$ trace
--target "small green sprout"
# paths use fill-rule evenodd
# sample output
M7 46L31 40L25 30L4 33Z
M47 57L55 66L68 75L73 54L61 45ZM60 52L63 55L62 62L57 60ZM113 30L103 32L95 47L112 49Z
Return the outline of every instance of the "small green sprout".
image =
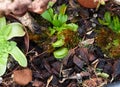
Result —
M98 20L100 24L107 26L113 31L117 33L120 33L120 21L118 17L119 16L111 16L110 12L106 12L104 15L104 19L103 20L99 19Z
M3 18L0 18L0 76L1 76L5 73L8 59L9 55L9 54L13 56L13 57L21 66L26 67L27 65L27 60L25 56L22 52L17 46L17 43L15 41L11 41L12 38L15 37L21 37L25 35L25 33L23 29L21 24L20 23L16 23L15 21L15 23L11 23L7 24L6 21L5 17L1 17Z
M53 9L51 8L50 8L44 12L41 16L48 21L54 26L49 28L51 36L54 35L58 36L57 37L57 40L53 43L52 44L53 47L58 49L59 50L55 50L53 54L54 54L55 58L60 59L65 57L66 55L67 57L68 52L68 48L64 47L65 43L65 35L62 34L62 32L66 31L64 30L69 30L73 32L76 32L78 28L78 25L77 25L73 23L66 24L68 23L66 23L68 19L68 16L65 14L67 6L64 4L60 7L59 13L55 13Z

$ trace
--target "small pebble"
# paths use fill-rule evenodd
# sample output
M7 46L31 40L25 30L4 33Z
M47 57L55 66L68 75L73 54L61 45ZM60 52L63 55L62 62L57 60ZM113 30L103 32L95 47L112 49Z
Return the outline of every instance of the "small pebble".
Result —
M95 19L98 15L97 14L93 14L93 16Z
M96 24L94 23L92 23L92 27L96 27Z

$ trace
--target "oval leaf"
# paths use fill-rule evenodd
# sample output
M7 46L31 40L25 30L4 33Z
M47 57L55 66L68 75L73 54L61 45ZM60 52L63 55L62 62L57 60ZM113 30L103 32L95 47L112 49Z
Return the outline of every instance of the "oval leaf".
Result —
M54 54L55 58L60 59L61 59L67 56L68 54L68 49L66 48L61 48L59 49L55 51L54 50Z
M7 41L8 40L14 37L21 37L25 35L25 31L23 29L22 25L19 23L13 23L6 25L9 27L10 25L11 29L11 30L7 37Z
M26 67L27 65L27 60L25 56L20 49L16 46L9 52L13 57L21 66Z
M63 41L65 40L61 39L59 40L58 40L51 45L54 47L59 47L63 46L65 42Z

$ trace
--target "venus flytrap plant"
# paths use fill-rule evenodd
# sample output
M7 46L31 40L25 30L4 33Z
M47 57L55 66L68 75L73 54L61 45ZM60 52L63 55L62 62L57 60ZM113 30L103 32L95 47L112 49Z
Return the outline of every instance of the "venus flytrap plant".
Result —
M96 42L97 46L101 47L102 51L105 52L106 55L111 58L119 58L120 56L120 21L119 17L115 15L111 15L110 12L106 12L104 15L104 19L102 20L103 19L98 19L99 23L102 25L104 25L101 29L97 31L96 40Z
M41 16L48 21L54 26L49 28L51 37L52 35L56 35L57 37L57 42L56 40L53 44L52 42L52 46L56 49L53 54L54 54L55 58L60 59L61 59L67 56L68 52L68 48L66 47L65 46L66 41L65 43L66 38L64 34L62 33L67 30L72 32L76 32L78 28L78 25L77 25L73 23L66 24L68 23L66 23L68 19L68 16L65 14L67 6L64 4L60 7L59 12L60 13L55 13L53 9L51 8L50 8L44 12Z
M25 35L25 33L23 29L21 24L20 23L16 23L15 21L15 23L11 23L7 24L6 21L5 17L1 17L3 18L0 18L0 76L1 76L5 73L8 59L9 55L10 54L22 67L26 67L27 65L27 60L25 56L22 52L17 46L17 43L15 41L11 41L12 38L15 37L21 37Z

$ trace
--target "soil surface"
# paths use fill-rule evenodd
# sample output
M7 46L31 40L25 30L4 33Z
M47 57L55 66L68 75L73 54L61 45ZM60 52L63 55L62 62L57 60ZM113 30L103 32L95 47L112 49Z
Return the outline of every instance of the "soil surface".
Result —
M0 78L0 87L109 87L108 84L110 85L115 82L120 80L120 59L118 58L109 58L103 51L96 43L96 31L105 27L98 22L98 18L103 18L105 12L109 11L112 14L117 15L120 19L120 6L116 4L112 1L108 1L105 5L100 5L100 6L96 11L96 8L87 8L80 5L77 0L57 0L53 7L56 11L57 13L57 11L62 4L66 4L67 6L66 13L68 16L68 23L73 23L78 24L79 27L77 32L74 34L70 32L64 32L68 40L72 41L67 44L71 44L68 46L71 46L69 52L68 56L63 59L59 60L53 57L53 50L55 50L51 47L51 43L56 40L55 36L50 37L48 27L52 26L49 22L44 19L38 14L30 12L29 13L31 16L30 20L36 21L32 23L32 28L28 25L26 25L26 36L23 38L14 38L14 39L17 43L19 48L25 53L28 61L28 65L26 69L18 65L17 61L11 60L9 61L6 73L1 77ZM7 16L7 19L11 21L17 21L21 22L21 19L19 17ZM78 40L78 41L71 40L73 38L72 36L76 37L73 39ZM68 36L73 35L70 37Z

